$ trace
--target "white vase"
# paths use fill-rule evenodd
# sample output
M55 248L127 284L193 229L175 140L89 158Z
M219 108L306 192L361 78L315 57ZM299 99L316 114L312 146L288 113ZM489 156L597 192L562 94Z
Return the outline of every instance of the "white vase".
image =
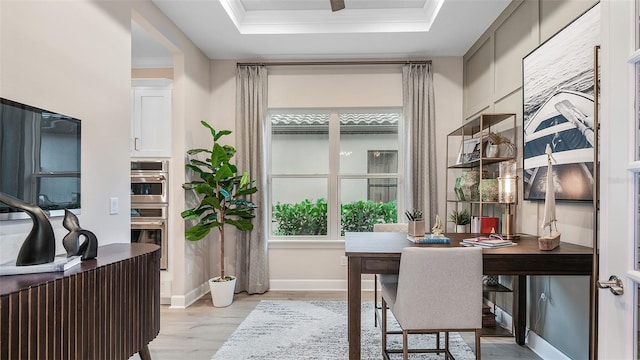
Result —
M486 157L489 158L493 158L498 156L499 151L499 147L500 146L491 144L486 147Z
M212 298L213 306L218 307L225 307L230 305L233 301L233 299L236 281L235 277L228 281L217 281L221 277L215 277L209 280L209 284Z
M456 231L456 233L468 233L468 225L455 225Z

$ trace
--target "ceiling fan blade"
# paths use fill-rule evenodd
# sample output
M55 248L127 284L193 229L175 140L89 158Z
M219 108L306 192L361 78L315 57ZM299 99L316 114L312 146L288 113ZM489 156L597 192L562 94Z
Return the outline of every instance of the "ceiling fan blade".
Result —
M331 8L333 12L341 10L345 8L345 1L343 0L330 0L331 6Z

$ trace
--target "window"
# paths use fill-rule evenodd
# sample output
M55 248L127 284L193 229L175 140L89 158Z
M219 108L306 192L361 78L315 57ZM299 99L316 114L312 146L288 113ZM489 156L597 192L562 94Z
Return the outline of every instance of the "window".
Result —
M268 174L271 221L270 233L273 238L337 239L343 236L345 231L372 231L373 223L398 222L398 214L403 204L397 196L402 193L402 182L401 109L341 109L269 110L270 146Z

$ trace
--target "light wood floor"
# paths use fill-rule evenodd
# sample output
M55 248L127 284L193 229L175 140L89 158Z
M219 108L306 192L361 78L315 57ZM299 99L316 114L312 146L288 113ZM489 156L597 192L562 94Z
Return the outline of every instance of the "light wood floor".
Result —
M236 294L232 305L225 308L216 308L212 306L209 294L186 309L171 309L167 306L162 306L161 313L161 330L157 338L149 344L152 360L199 360L210 359L236 328L256 306L260 300L346 300L346 292L272 292L261 295ZM528 348L517 345L513 338L484 338L482 340L482 359L487 360L511 360L516 359L531 360L540 358ZM473 334L462 334L473 349ZM368 299L372 297L371 292L363 293L363 299ZM135 355L130 360L138 360L139 356Z

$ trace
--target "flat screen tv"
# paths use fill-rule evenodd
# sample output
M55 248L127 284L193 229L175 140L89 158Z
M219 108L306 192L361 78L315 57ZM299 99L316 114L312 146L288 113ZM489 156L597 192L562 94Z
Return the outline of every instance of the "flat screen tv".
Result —
M13 196L25 202L39 206L51 216L63 216L65 208L77 214L80 212L81 198L80 194L81 140L81 123L79 119L6 99L0 97L0 192ZM0 220L9 220L29 217L26 213L0 202Z

